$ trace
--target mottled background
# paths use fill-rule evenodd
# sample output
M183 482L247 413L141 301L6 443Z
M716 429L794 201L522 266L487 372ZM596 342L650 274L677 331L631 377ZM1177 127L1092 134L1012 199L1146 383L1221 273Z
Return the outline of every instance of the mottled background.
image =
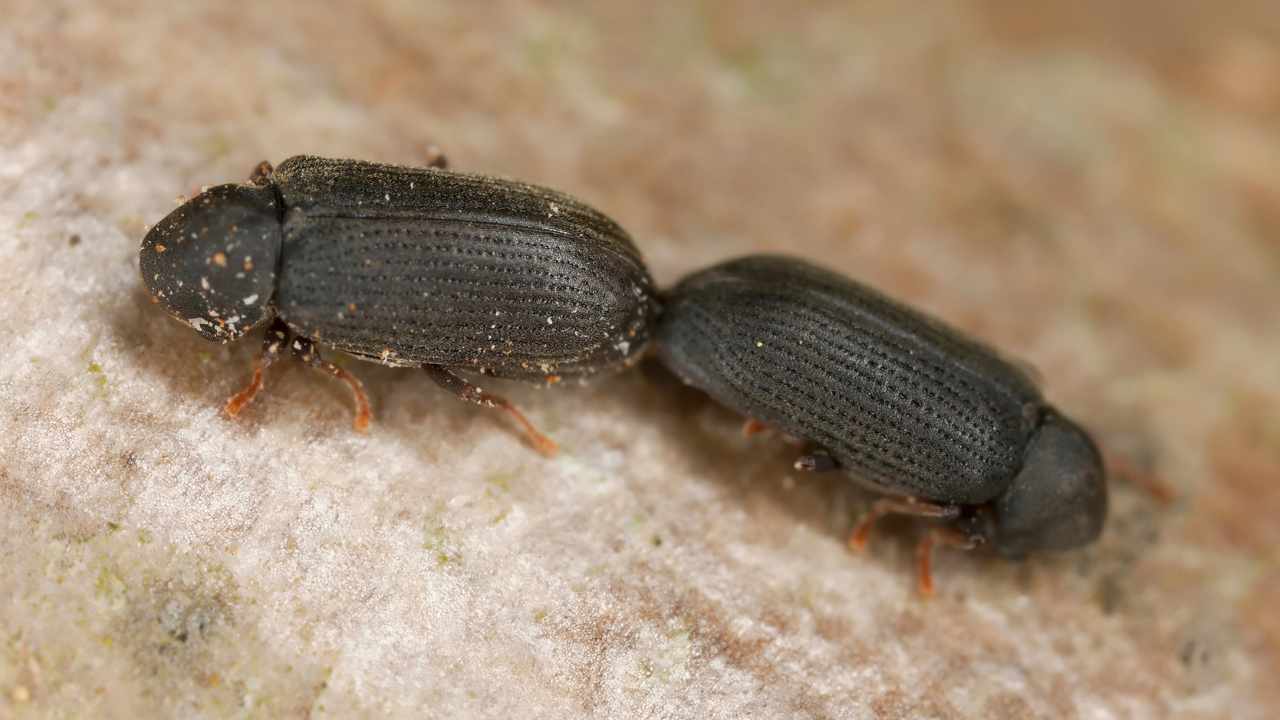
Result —
M1276 717L1280 696L1280 10L1275 1L851 2L373 2L349 11L316 3L0 2L0 717L517 717L540 718ZM816 259L923 306L1040 367L1049 397L1093 428L1111 452L1162 477L1180 496L1166 507L1124 481L1113 484L1113 516L1102 542L1082 552L1015 565L983 554L939 553L939 596L925 602L914 593L911 523L889 522L867 555L849 555L842 539L868 500L839 479L795 476L791 449L776 437L741 438L738 419L651 367L581 388L503 387L566 451L551 462L532 453L501 417L455 401L418 374L360 365L378 414L372 435L353 435L346 389L299 367L274 373L267 396L234 422L219 414L223 400L245 380L257 343L211 346L152 307L137 278L136 244L147 228L198 186L243 178L256 162L302 152L417 164L436 142L457 166L565 188L610 213L633 233L663 285L705 264L750 251L783 250Z

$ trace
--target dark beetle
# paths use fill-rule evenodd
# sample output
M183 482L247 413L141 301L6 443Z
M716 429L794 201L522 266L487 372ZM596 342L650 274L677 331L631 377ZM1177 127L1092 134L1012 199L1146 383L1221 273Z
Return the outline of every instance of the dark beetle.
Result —
M865 486L893 496L879 500L849 540L857 548L864 544L873 521L882 514L897 513L945 519L949 524L926 535L919 552L922 590L930 592L929 557L935 540L965 547L988 543L1007 556L1075 548L1098 538L1107 510L1106 482L1099 451L1085 431L1046 403L1031 378L992 350L933 319L856 282L797 259L757 255L727 262L687 277L668 294L655 338L659 357L680 378L745 416L811 443L817 450L797 460L797 470L843 469Z
M464 399L511 412L542 451L556 448L503 399L485 392L452 371L466 370L489 376L550 383L621 369L637 361L647 343L656 311L651 279L630 237L609 218L569 196L537 186L444 170L442 157L435 167L411 168L298 155L275 168L263 162L248 183L215 186L176 209L149 231L140 248L140 274L157 302L207 340L235 341L257 326L271 323L253 382L226 405L232 416L262 387L262 372L287 346L296 357L347 381L358 401L357 430L368 425L369 411L359 381L319 356L317 342L384 365L424 368L433 380Z

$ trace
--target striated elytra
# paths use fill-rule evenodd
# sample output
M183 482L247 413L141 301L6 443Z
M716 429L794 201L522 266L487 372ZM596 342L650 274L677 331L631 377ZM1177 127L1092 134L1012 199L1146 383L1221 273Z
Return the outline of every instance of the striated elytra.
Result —
M345 370L320 358L317 343L384 365L424 368L432 379L464 399L511 412L542 451L555 450L508 402L465 380L455 370L547 384L619 370L636 362L648 343L657 308L651 278L628 234L605 215L565 194L529 184L445 170L442 157L434 167L413 168L298 155L274 168L263 162L248 183L215 186L176 209L149 231L140 247L140 274L153 296L169 313L210 341L231 342L270 322L254 381L227 404L233 416L262 386L262 371L284 351L349 383L358 398L357 429L368 425L369 411L359 382Z
M666 295L655 339L659 360L684 381L746 417L806 441L813 449L795 463L798 470L844 470L859 483L885 495L849 539L861 548L876 517L896 513L944 519L947 524L925 535L919 551L922 590L930 592L929 549L938 541L966 548L988 543L1007 556L1074 548L1092 542L1100 534L1107 511L1106 481L1099 452L1086 431L1047 404L1028 375L989 348L938 321L847 278L794 258L754 255L720 264L686 278Z

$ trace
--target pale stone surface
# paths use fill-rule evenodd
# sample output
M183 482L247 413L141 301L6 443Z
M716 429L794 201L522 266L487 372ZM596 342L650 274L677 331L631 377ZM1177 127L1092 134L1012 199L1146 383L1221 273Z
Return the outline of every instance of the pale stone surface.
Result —
M303 3L65 3L7 0L0 35L0 297L0 717L994 717L1275 717L1280 696L1280 498L1280 54L1275 3L1027 3L727 4L370 3L348 14ZM532 454L501 419L448 398L416 373L359 366L377 408L373 434L354 436L345 389L295 367L271 376L268 395L235 422L220 415L221 402L245 380L256 342L212 347L153 308L137 280L136 243L181 193L244 176L256 161L307 153L415 163L435 141L457 166L563 187L612 214L637 237L660 282L744 251L784 250L820 260L930 309L1038 365L1050 396L1096 431L1112 451L1154 468L1182 495L1169 509L1117 482L1109 531L1094 549L1020 564L950 552L939 556L940 595L927 603L913 594L910 526L892 524L867 556L850 556L841 540L866 501L839 479L797 477L788 468L794 451L775 437L741 438L738 420L651 368L579 389L504 388L566 451L552 462Z

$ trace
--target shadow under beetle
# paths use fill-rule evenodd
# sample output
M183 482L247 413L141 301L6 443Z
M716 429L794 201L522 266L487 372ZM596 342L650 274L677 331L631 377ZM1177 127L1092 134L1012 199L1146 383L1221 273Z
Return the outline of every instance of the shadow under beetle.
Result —
M920 588L931 594L930 558L935 542L967 548L988 544L1007 557L1073 548L1093 542L1101 532L1107 512L1106 478L1098 448L1083 429L1046 403L1028 375L989 348L938 321L847 278L794 258L756 255L723 263L689 276L667 293L654 341L661 361L685 382L750 419L744 431L770 426L809 443L816 449L795 461L801 471L845 470L857 482L888 497L878 500L848 539L852 548L864 547L874 520L889 513L941 519L946 523L927 532L917 549Z
M298 155L274 167L261 163L247 183L214 186L177 208L148 232L140 247L141 277L157 303L208 340L226 343L270 322L251 383L225 405L234 417L262 389L263 371L287 349L293 356L348 383L357 399L356 430L365 430L372 415L361 384L351 373L321 358L319 343L386 366L421 367L433 381L466 401L505 410L521 424L536 449L552 455L557 447L506 400L483 390L454 371L549 384L625 368L639 359L649 339L657 307L650 277L630 236L605 215L562 193L527 184L446 170L442 155L430 167L409 168Z

